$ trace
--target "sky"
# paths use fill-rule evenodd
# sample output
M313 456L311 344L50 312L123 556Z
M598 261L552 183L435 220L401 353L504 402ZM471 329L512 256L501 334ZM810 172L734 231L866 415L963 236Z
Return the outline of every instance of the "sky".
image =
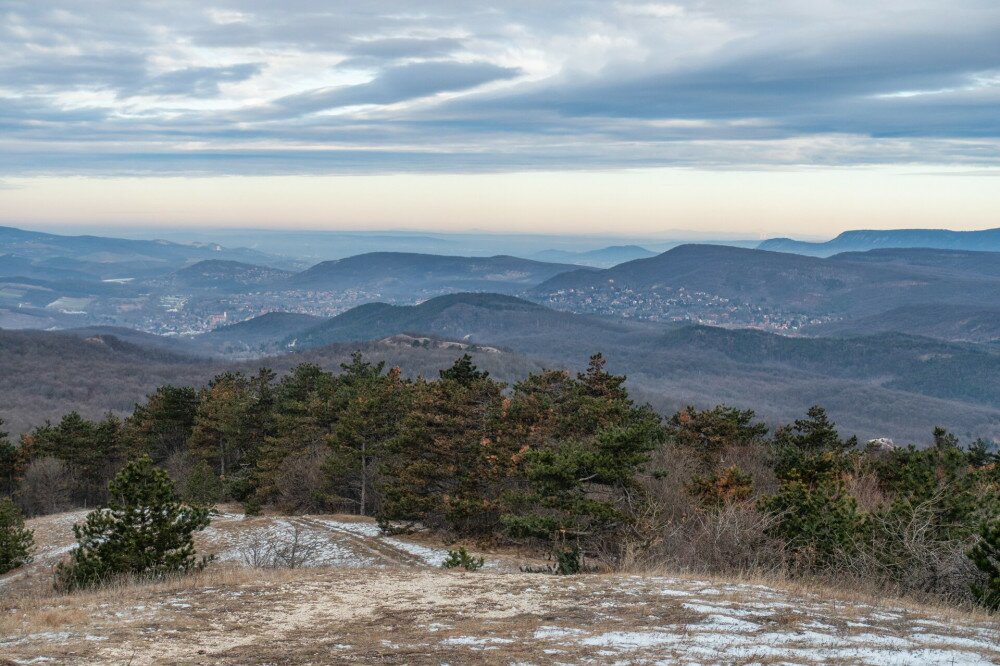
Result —
M528 233L601 233L824 237L849 228L929 227L966 229L1000 226L1000 6L995 0L789 0L575 1L555 2L246 0L242 2L0 0L0 223L17 225L468 230Z

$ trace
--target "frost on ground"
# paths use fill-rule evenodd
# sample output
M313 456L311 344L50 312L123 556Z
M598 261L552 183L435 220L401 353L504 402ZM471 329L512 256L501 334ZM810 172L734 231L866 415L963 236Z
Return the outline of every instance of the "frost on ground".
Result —
M190 663L205 664L331 663L483 663L896 664L1000 664L997 624L985 616L896 606L807 591L792 592L766 586L655 576L597 575L566 577L522 573L515 570L467 572L444 571L438 566L445 549L403 537L384 537L373 523L341 517L252 518L225 515L198 538L223 560L200 574L173 582L70 596L30 596L19 601L0 595L0 654L18 664ZM316 544L318 554L311 568L288 570L250 570L237 566L240 544L259 537L282 539L297 531L303 542Z

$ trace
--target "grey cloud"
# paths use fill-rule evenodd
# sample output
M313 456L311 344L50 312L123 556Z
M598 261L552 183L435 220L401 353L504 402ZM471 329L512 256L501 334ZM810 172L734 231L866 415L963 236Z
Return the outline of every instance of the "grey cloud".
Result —
M430 61L396 66L385 69L372 81L362 84L312 91L285 97L275 101L265 113L270 116L297 116L340 107L367 104L385 105L428 96L436 93L467 90L493 81L512 78L519 74L519 70L486 63L467 63Z
M937 0L876 4L845 0L834 3L746 3L729 0L676 0L685 7L664 20L618 9L624 4L595 0L555 3L520 0L452 2L293 0L137 2L51 0L45 3L7 0L0 31L0 175L34 172L93 173L157 172L230 173L551 169L662 165L741 166L786 164L949 163L1000 166L1000 6L992 0L966 0L948 8ZM213 105L227 82L261 80L254 107L239 108L240 99ZM332 67L369 69L371 81L334 88L323 83ZM467 91L460 97L410 105L405 103L452 91ZM152 74L163 61L189 63L166 74ZM267 78L277 70L294 84ZM890 96L901 91L925 91L929 94ZM994 86L973 83L993 75ZM170 97L164 103L138 96ZM506 84L477 90L491 81Z
M134 92L138 94L181 95L189 95L195 97L211 97L219 94L219 83L245 81L258 74L262 68L261 64L245 63L236 65L220 67L195 67L172 71L149 78Z
M358 40L349 45L348 52L361 56L368 56L376 58L394 59L408 57L434 58L449 55L463 48L463 40L451 38L433 38L429 39L398 37L393 38L362 40Z

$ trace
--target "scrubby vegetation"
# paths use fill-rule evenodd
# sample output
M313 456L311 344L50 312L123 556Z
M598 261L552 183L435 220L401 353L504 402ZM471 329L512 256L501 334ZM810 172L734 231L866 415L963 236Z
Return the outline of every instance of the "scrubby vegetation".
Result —
M607 372L601 355L592 356L587 372L543 371L509 386L496 381L465 356L433 380L412 379L356 355L335 374L306 363L279 379L271 372L221 374L203 389L162 386L127 418L91 422L74 413L26 433L17 446L0 438L0 484L25 512L33 515L70 506L105 506L77 528L81 546L61 571L66 588L119 571L159 573L196 567L189 535L207 520L205 509L180 506L172 485L199 508L223 500L243 503L250 514L265 508L287 513L346 512L375 517L388 530L429 530L455 541L517 544L549 555L551 571L568 574L591 570L667 568L692 572L786 576L829 580L882 592L997 607L1000 459L993 445L979 440L964 448L952 434L939 428L929 449L844 440L821 407L814 407L799 421L770 431L750 410L721 406L703 411L689 406L665 420L648 407L633 403L621 377ZM150 527L141 522L153 512L170 538L153 563L116 548L112 535Z

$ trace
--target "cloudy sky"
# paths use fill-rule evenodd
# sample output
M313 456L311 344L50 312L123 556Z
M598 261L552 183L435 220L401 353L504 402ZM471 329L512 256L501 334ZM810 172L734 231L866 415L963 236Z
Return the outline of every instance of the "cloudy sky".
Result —
M668 236L677 229L711 234L823 236L846 228L917 226L976 228L1000 225L1000 6L996 0L695 0L675 2L585 1L325 1L163 2L0 0L0 224L121 224L336 228L394 228L617 232Z

